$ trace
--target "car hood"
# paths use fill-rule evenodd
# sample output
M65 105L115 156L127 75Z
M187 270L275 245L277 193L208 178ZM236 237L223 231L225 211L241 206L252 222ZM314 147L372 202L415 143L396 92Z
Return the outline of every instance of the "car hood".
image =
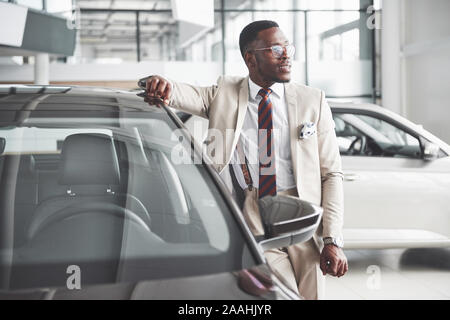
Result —
M57 300L62 299L82 299L147 300L247 300L257 299L278 300L291 300L299 298L279 282L268 269L266 265L261 265L250 269L245 269L234 272L188 277L142 281L135 283L125 283L84 286L80 289L69 290L65 288L43 288L26 290L0 291L0 299L53 299Z

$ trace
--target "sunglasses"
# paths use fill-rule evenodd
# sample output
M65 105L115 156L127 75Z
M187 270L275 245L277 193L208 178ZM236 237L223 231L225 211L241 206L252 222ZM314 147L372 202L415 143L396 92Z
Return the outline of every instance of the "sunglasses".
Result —
M283 56L285 49L287 57L291 57L293 56L295 52L295 48L294 45L290 44L289 44L285 46L279 45L275 45L270 47L254 49L249 51L254 51L271 50L274 58L280 58Z

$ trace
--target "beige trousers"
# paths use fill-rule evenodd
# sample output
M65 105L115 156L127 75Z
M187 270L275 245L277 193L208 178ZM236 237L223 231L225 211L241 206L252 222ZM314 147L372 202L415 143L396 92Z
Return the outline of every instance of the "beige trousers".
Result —
M265 256L269 265L277 276L285 285L304 298L308 300L312 300L323 299L325 294L325 279L320 269L320 243L313 237L309 241L284 248L272 249L265 251ZM245 190L246 196L243 209L244 217L250 229L254 235L262 235L264 233L257 205L257 189L251 191ZM296 189L292 189L286 191L278 192L278 194L289 195L298 197Z

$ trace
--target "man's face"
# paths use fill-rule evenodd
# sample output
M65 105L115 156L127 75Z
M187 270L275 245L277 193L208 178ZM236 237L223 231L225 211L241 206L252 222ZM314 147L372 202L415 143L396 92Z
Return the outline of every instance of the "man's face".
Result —
M282 56L278 58L274 57L271 49L252 51L253 49L267 48L276 45L280 45L285 46L289 44L288 40L280 29L276 27L271 28L260 31L258 35L258 39L253 42L249 49L255 58L255 64L250 71L253 72L253 76L259 78L260 81L268 83L273 82L289 82L291 78L290 71L291 73L291 64L290 59L287 55L285 49Z

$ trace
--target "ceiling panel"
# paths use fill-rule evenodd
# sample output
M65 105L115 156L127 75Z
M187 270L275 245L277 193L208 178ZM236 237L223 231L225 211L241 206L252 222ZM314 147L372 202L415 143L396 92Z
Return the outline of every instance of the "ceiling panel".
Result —
M106 9L104 8L113 9L121 9L134 10L138 9L140 10L163 9L171 9L170 0L99 0L95 1L89 0L78 0L77 3L80 8L89 9Z
M157 47L164 37L165 46L170 41L177 37L178 27L178 23L173 19L171 10L171 0L165 0L78 0L77 5L82 11L80 17L80 28L79 32L82 51L88 54L95 54L89 58L102 57L124 57L120 53L132 50L136 51L136 14L133 10L156 10L153 12L139 12L139 25L141 52L142 56L148 55L148 47L153 46L149 54L154 54ZM103 9L104 11L87 12L82 9ZM131 10L130 12L114 12L114 10ZM135 59L135 55L130 55L131 59ZM87 49L83 51L83 46Z

